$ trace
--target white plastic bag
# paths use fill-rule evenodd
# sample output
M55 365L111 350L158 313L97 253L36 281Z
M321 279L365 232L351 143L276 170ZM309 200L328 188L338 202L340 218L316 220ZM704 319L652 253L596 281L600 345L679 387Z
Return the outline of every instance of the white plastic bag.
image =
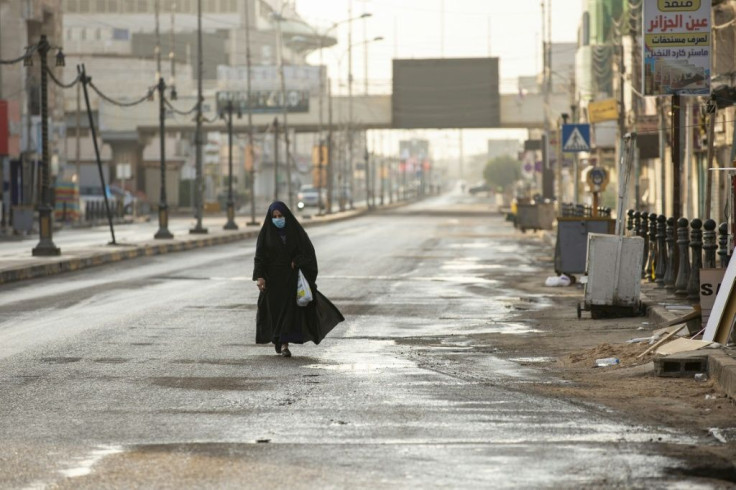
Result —
M297 292L297 305L302 307L306 306L313 300L313 296L308 282L300 269L298 269Z

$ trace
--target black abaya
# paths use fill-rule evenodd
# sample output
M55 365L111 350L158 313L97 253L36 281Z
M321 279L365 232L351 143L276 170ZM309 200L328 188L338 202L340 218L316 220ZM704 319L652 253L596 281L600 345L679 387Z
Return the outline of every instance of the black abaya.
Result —
M282 237L271 219L273 204L270 208L258 237L254 262L253 281L261 277L265 279L265 290L260 292L258 300L256 342L277 344L313 342L317 345L344 318L337 308L323 295L317 289L316 281L318 270L316 255L309 237L285 204L277 202L282 213L286 219L286 227L281 231ZM314 300L305 307L298 306L296 302L297 269L301 269L312 290Z

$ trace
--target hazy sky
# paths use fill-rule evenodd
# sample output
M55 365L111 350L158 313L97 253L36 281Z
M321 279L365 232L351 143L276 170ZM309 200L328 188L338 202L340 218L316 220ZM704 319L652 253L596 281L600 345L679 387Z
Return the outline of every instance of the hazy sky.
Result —
M368 44L369 78L374 88L382 88L377 82L390 80L391 58L467 57L496 56L500 58L502 85L514 87L513 80L520 75L534 75L541 67L542 8L540 0L352 0L353 17L369 11L373 17L353 22L353 45L382 35L384 40ZM567 42L576 41L577 29L582 12L582 0L549 0L552 6L551 33L553 41ZM335 22L347 19L350 0L296 0L297 11L306 19L324 28ZM341 58L339 73L347 73L347 24L341 24L336 30L338 45L325 51L323 55L333 77L338 70L337 58ZM362 91L364 82L364 44L353 47L353 71L358 91ZM314 62L318 56L309 59Z
M359 94L364 92L364 45L357 44L381 35L384 40L368 43L368 62L369 87L371 92L390 93L391 58L474 57L494 56L500 58L501 91L510 93L516 90L516 76L534 75L541 70L542 17L541 0L352 0L354 18L365 11L373 14L370 18L353 22L353 57L354 93ZM553 42L575 42L582 11L582 0L548 0L552 7L551 36ZM297 12L314 25L323 29L349 18L348 10L351 0L296 0ZM397 139L416 137L432 139L435 159L460 155L458 131L395 131L386 142L387 149L397 146ZM339 44L323 51L323 59L329 70L330 77L341 81L338 93L344 93L347 74L348 24L342 24L334 31ZM463 151L465 155L485 152L487 139L509 137L523 139L525 131L481 130L463 130ZM319 63L319 56L315 53L308 59L313 63Z

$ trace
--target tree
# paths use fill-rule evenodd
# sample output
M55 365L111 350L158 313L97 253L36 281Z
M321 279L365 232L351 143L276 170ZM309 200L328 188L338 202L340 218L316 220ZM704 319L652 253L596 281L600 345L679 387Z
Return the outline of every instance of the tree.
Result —
M486 164L482 175L491 188L501 188L505 191L521 178L520 162L516 159L507 155L494 158Z

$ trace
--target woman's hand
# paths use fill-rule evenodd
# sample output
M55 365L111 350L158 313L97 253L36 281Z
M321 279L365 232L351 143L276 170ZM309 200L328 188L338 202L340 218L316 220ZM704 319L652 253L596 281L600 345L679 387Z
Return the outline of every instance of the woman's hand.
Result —
M265 279L263 278L258 278L257 281L257 286L260 291L265 291L266 289Z
M294 269L295 269L295 263L293 260L291 263L291 268Z

